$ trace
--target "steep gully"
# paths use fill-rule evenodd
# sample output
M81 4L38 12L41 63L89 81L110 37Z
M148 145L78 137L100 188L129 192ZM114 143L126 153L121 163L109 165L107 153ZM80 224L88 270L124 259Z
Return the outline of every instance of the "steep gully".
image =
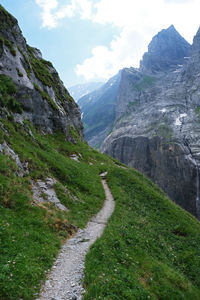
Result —
M196 168L196 211L197 219L200 220L200 200L199 195L200 191L199 180L200 179L199 176L199 167L197 161L194 156L191 149L189 144L187 140L183 139L183 144L188 148L190 155L190 160L192 161Z
M108 186L106 182L106 172L100 175L102 179L102 184L105 191L106 199L103 207L96 216L91 219L84 230L79 229L76 235L75 235L66 242L62 248L61 251L56 260L45 284L42 288L38 300L71 300L75 299L79 300L82 299L82 294L84 293L84 289L82 285L82 281L84 276L84 265L85 257L90 247L95 241L98 238L102 235L104 229L109 218L112 214L114 210L115 205L113 197Z
M189 142L184 135L183 140L183 145L185 145L189 151L190 155L190 160L192 161L196 168L196 216L199 221L200 219L200 200L199 195L200 191L199 178L200 180L199 173L199 168L198 163L195 157L189 144ZM184 125L184 118L182 118L181 123L180 129L180 133L181 133ZM189 109L188 104L186 99L186 108Z
M197 187L197 191L196 202L197 216L197 217L200 221L200 206L199 191L199 169L197 164L196 163L197 175L197 179L196 179L197 181L196 185Z

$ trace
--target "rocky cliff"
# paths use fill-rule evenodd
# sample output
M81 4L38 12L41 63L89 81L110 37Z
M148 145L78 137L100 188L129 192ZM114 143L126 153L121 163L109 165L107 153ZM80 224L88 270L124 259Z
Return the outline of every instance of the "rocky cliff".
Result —
M64 132L67 139L73 139L71 133L71 129L75 130L82 138L83 134L79 108L64 86L51 62L44 60L41 53L38 49L28 46L19 27L16 19L11 15L0 5L0 75L1 109L0 113L2 118L14 117L16 122L23 123L26 119L45 132L52 133L60 130ZM9 86L14 86L13 89Z
M144 173L156 183L169 195L171 199L200 219L199 198L200 131L200 29L196 34L192 47L178 34L173 26L161 32L153 38L149 46L149 52L144 54L140 69L123 69L118 92L118 98L116 108L116 116L113 131L105 140L101 148L102 151L109 154L130 166L136 168Z

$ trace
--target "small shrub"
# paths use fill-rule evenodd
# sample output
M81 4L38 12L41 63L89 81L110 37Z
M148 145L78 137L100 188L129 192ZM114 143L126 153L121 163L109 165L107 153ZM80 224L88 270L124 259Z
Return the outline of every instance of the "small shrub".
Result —
M9 49L12 55L15 56L16 56L16 50L15 50L13 45L10 41L6 39L1 35L0 36L0 40L3 46L6 45Z
M1 74L0 77L0 94L1 94L0 98L0 102L2 107L6 107L10 109L12 111L18 113L22 113L22 108L20 103L16 101L15 96L17 90L11 78L3 74Z
M16 68L16 69L18 73L19 78L20 77L23 77L23 73L18 69L20 68Z

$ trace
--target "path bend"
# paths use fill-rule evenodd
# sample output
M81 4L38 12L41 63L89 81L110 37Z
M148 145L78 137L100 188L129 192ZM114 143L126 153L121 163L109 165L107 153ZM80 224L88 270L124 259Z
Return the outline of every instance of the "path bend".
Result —
M106 199L102 208L97 215L92 218L88 223L85 229L79 229L78 232L63 245L60 252L44 285L41 290L38 300L81 300L84 290L82 284L83 279L84 275L84 269L85 257L88 251L90 246L101 236L109 218L112 214L114 210L115 204L114 200L105 178L107 173L103 173L100 175L102 178L102 184L105 191Z

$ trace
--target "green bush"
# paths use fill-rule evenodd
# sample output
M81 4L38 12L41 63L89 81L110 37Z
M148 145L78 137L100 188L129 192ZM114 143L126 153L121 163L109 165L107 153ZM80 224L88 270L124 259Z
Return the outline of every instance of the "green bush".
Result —
M8 29L8 26L12 28L16 22L16 21L13 16L6 11L2 5L0 5L0 13L1 25L1 29L6 30Z
M18 73L19 78L20 77L23 77L23 73L18 69L20 68L16 68L16 69Z
M3 46L6 45L9 49L12 55L15 56L16 56L16 51L13 45L10 41L6 39L1 35L0 36L0 41Z
M17 91L16 87L13 82L11 78L6 75L2 74L0 74L0 101L1 107L6 107L10 109L12 111L18 113L22 113L22 109L21 104L16 101L15 96L15 95Z

